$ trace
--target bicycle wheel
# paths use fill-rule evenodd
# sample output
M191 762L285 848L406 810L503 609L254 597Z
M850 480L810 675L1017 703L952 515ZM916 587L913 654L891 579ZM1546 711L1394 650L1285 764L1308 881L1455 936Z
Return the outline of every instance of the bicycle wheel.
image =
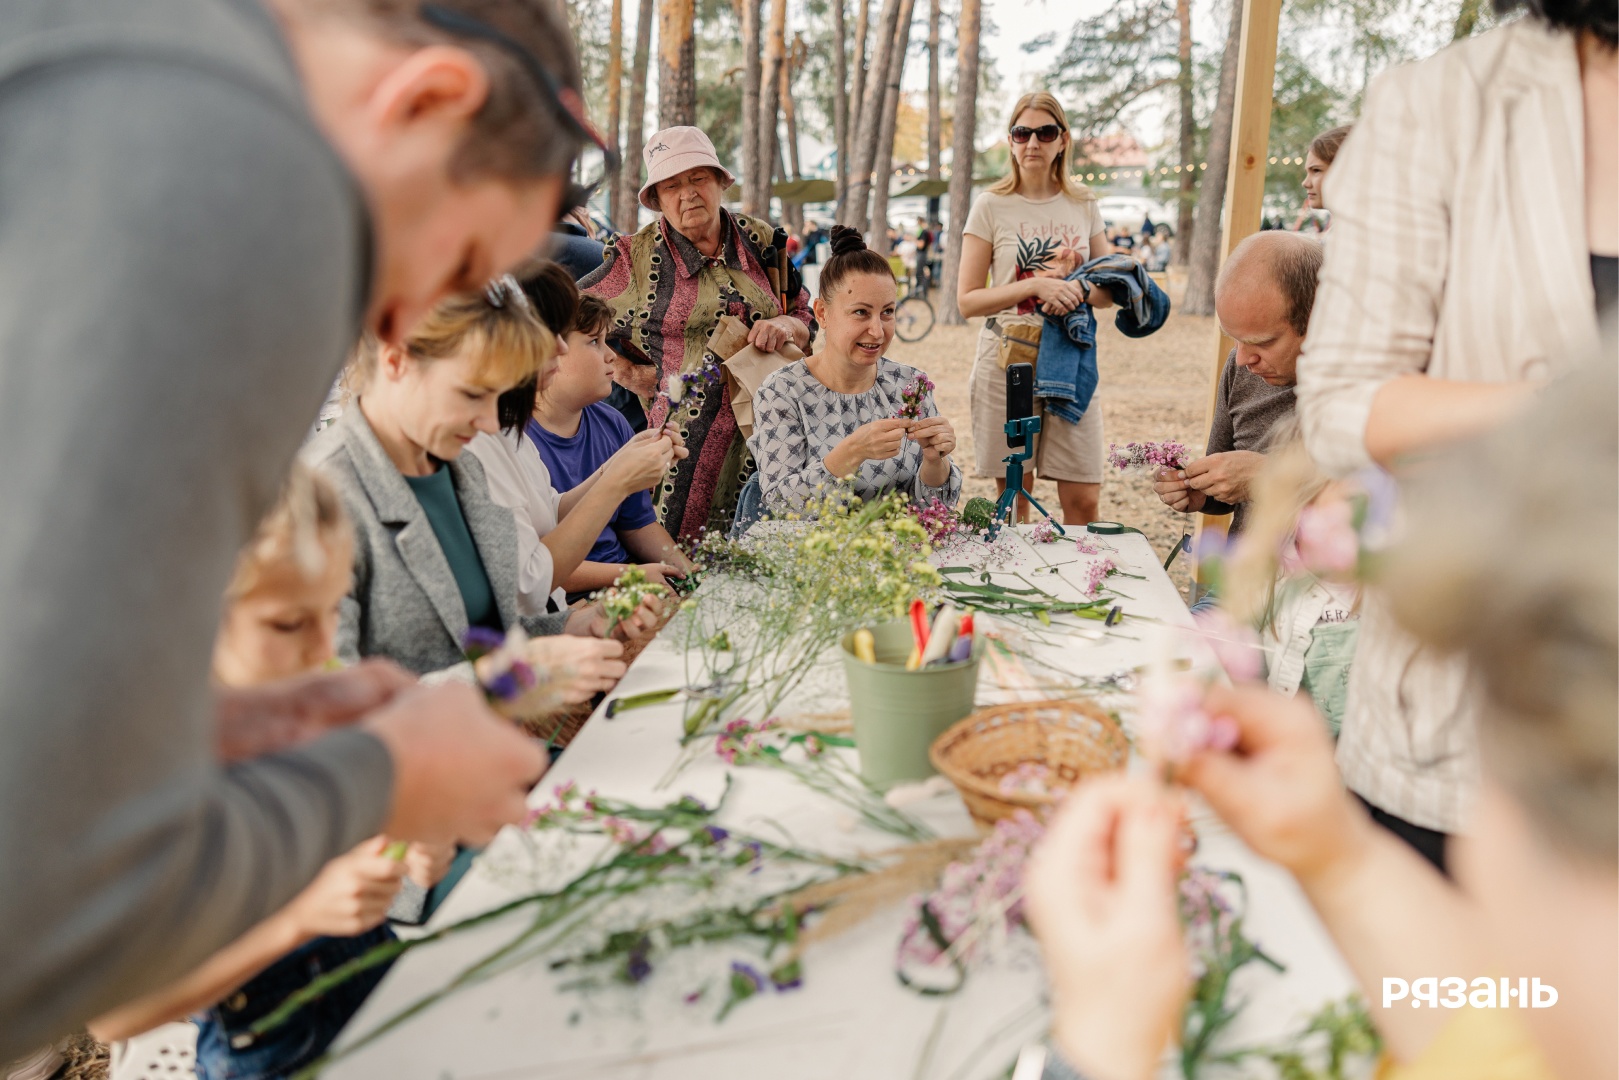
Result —
M913 343L919 341L931 331L935 317L934 311L930 303L920 296L908 296L899 303L895 312L896 335L902 342Z

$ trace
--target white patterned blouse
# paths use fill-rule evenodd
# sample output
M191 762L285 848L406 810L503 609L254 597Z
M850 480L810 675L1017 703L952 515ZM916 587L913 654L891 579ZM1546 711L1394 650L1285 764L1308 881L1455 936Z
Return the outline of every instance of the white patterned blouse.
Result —
M881 358L874 387L860 394L842 394L820 383L801 359L769 375L754 398L755 428L748 444L758 468L766 510L774 511L796 509L815 496L817 487L831 488L837 481L824 465L824 457L856 429L871 422L895 417L903 406L901 392L919 373L917 369ZM920 444L907 440L893 459L865 461L849 480L854 494L869 500L897 490L906 493L915 504L924 505L936 497L950 506L959 501L962 485L961 471L952 461L947 481L940 487L925 486L919 476L924 454ZM939 415L931 393L922 404L922 417Z

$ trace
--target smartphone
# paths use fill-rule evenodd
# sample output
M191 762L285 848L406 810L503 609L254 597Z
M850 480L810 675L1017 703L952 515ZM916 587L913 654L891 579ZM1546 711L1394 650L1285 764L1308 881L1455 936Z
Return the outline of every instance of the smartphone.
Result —
M1023 419L1034 415L1034 365L1026 363L1010 364L1005 370L1006 381L1007 421ZM1007 435L1007 445L1012 448L1021 448L1027 443L1023 435Z

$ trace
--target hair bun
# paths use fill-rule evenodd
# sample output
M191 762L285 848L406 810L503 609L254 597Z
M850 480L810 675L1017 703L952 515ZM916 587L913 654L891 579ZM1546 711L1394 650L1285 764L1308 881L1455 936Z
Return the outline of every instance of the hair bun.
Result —
M861 231L849 226L837 225L832 228L830 235L831 255L836 256L867 250Z

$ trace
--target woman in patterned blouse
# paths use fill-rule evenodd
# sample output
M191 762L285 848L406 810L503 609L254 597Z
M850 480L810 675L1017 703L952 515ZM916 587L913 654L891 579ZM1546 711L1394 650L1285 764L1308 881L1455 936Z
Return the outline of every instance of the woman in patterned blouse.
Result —
M857 230L839 226L833 230L833 254L822 273L814 313L827 332L825 350L776 371L766 379L755 398L756 427L749 444L758 466L766 508L778 512L794 509L840 480L847 480L853 493L867 500L902 490L919 506L937 498L952 506L961 495L962 473L949 459L956 443L953 428L938 412L930 393L910 406L901 395L922 373L881 355L893 337L897 290L889 262L867 248Z
M720 163L708 137L697 128L677 127L653 135L644 154L648 177L639 201L662 216L632 236L621 236L605 250L603 266L580 281L581 290L601 297L613 307L615 327L627 329L631 342L653 361L625 386L649 402L648 426L662 426L671 406L658 390L669 377L706 370L710 374L685 393L672 418L691 454L677 465L655 492L660 521L676 537L692 536L706 528L727 531L752 464L732 410L729 390L705 345L723 315L730 314L752 324L749 341L764 352L774 352L790 341L808 352L814 328L807 292L799 288L784 313L759 256L774 234L769 224L726 211L719 203L734 178Z

